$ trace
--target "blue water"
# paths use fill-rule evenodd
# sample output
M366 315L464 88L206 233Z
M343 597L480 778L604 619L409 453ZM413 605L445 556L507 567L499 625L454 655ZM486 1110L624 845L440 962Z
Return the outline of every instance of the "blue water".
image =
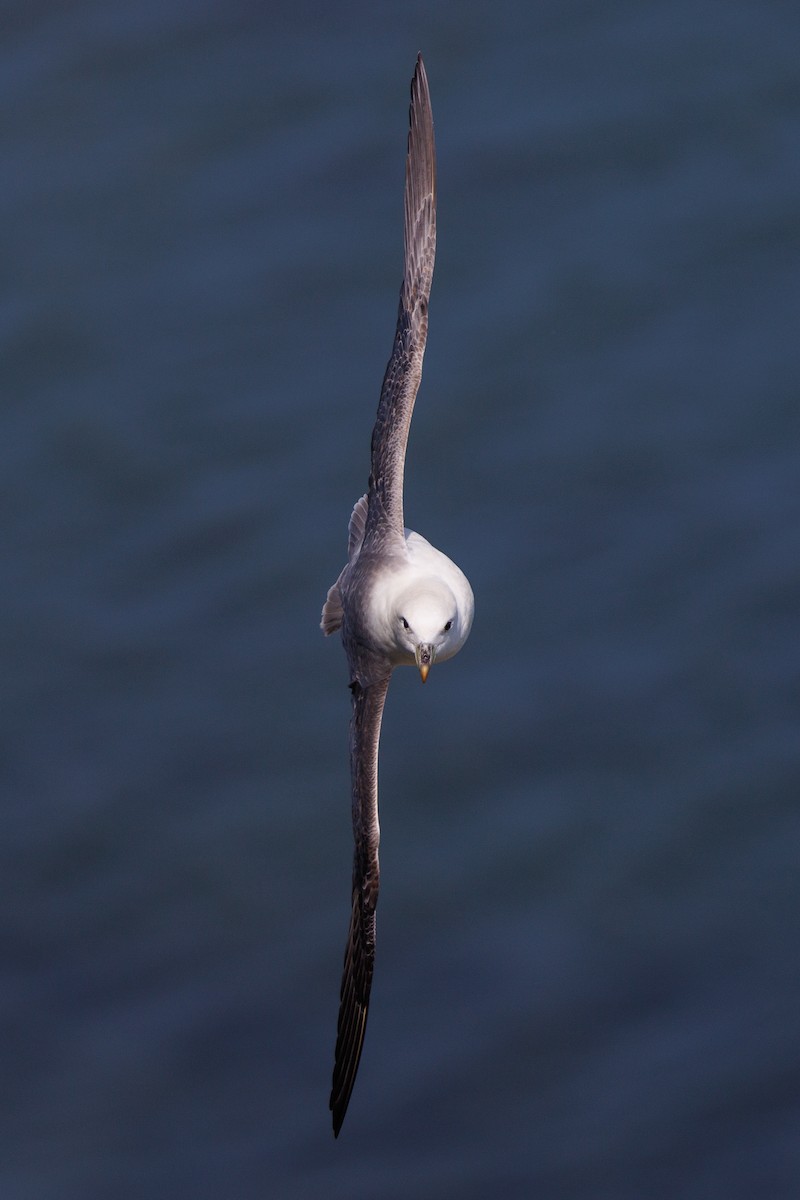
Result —
M779 2L410 4L395 6L50 1L5 10L0 48L0 397L3 1058L0 1181L2 1200L427 1198L579 1200L793 1200L800 1192L800 147L800 8ZM464 567L477 595L476 625L465 651L421 687L413 672L398 672L388 699L381 762L383 883L373 1004L361 1072L342 1136L333 1142L327 1106L350 875L346 665L340 647L317 630L323 595L343 563L349 509L365 487L370 429L393 332L402 256L401 201L408 81L421 48L431 84L439 152L439 246L425 375L411 434L406 519Z

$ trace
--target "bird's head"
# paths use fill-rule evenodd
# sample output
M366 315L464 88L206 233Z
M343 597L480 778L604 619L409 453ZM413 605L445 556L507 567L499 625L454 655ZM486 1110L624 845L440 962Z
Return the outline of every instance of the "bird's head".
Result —
M455 596L449 587L436 579L409 588L400 595L395 614L395 636L405 661L415 661L424 683L434 661L446 659L456 652L462 642L458 608Z

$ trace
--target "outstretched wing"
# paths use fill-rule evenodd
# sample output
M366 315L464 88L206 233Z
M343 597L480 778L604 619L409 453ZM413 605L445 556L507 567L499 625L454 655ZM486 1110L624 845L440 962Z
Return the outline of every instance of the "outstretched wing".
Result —
M412 82L404 201L405 261L394 347L385 373L372 440L371 467L368 496L357 505L351 523L350 558L367 551L373 542L403 541L403 474L409 427L420 379L428 325L428 306L435 255L435 153L431 106L425 70L420 55ZM376 914L379 886L379 834L377 774L380 727L392 666L348 635L346 615L338 585L328 597L323 623L326 633L344 624L344 641L351 669L352 711L350 742L353 828L355 841L350 929L345 952L330 1107L332 1111L334 1133L338 1135L348 1106L362 1051L374 965Z
M428 305L434 266L436 235L436 171L433 121L427 79L423 62L419 55L411 87L410 122L406 163L404 203L404 272L393 351L386 369L372 439L369 509L365 540L377 535L403 537L403 475L408 433L421 374L428 327Z
M330 1107L332 1111L334 1135L338 1136L348 1106L360 1060L367 1018L375 951L376 910L379 887L379 829L377 784L378 750L382 716L391 672L389 667L386 673L364 687L357 680L352 683L352 713L350 735L353 828L355 844L353 870L351 922L345 952Z

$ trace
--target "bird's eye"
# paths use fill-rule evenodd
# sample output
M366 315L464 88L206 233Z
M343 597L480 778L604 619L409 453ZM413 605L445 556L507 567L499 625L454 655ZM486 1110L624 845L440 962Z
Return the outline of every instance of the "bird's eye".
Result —
M410 627L408 622L405 617L401 617L400 619L405 630L409 630Z
M444 632L448 632L452 627L453 622L451 621L453 620L448 620L444 626Z

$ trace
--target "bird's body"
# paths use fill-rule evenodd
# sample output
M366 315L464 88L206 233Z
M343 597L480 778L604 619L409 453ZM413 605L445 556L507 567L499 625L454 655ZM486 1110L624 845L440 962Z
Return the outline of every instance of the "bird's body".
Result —
M412 83L405 193L405 266L394 346L384 379L372 441L369 491L355 504L349 526L348 561L328 593L320 624L326 636L340 629L349 665L353 708L350 731L354 855L350 930L346 948L331 1099L334 1131L338 1136L351 1094L363 1045L375 952L375 912L379 888L377 761L383 707L392 670L399 665L417 665L424 683L433 664L451 658L465 642L473 620L474 598L466 577L451 560L403 524L403 471L409 426L420 379L428 325L428 306L435 251L435 158L430 100L424 67L420 56Z
M416 532L404 528L402 543L389 550L376 551L356 542L351 557L328 596L322 627L327 634L342 626L345 643L352 641L393 666L418 664L416 645L434 647L437 663L450 658L461 648L469 632L474 602L468 581L457 565ZM358 505L353 516L358 519Z

